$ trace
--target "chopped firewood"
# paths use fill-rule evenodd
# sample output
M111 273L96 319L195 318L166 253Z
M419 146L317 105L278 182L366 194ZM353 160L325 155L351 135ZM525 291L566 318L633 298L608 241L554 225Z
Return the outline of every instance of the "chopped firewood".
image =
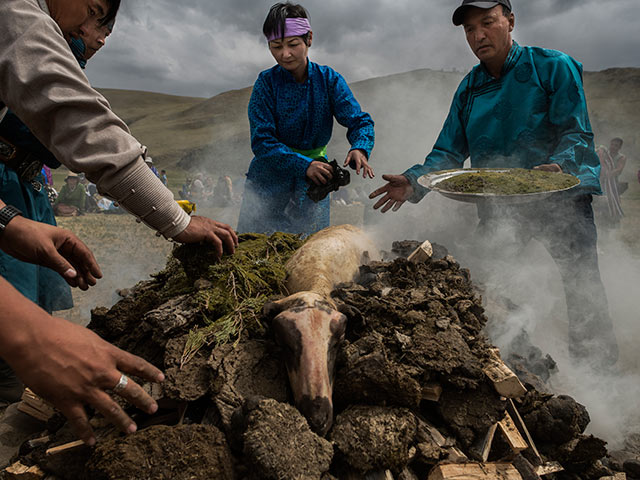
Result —
M474 459L484 462L487 462L492 447L493 441L498 424L496 423L489 428L484 438L480 440L480 442L472 447L470 453L473 455Z
M524 480L542 480L537 472L535 467L525 458L521 455L519 455L514 458L512 462Z
M16 462L4 470L4 478L8 480L41 480L45 477L45 473L37 466L38 465L29 467L19 462Z
M446 449L447 455L446 461L453 463L463 463L468 461L468 458L462 451L455 447L450 447Z
M467 464L445 464L434 467L429 474L428 480L522 480L521 476L513 465L502 463L485 463L481 464L475 463Z
M34 393L29 388L25 388L21 401L16 408L23 413L42 421L48 421L55 413L55 409L50 404Z
M511 417L508 412L505 412L505 416L498 424L498 428L502 433L513 452L517 454L527 449L528 445L516 427Z
M483 371L488 378L492 381L495 389L500 395L509 398L519 398L527 392L526 389L512 370L504 363L500 357L499 350L496 348L490 349L491 355L487 362Z
M393 474L392 474L390 470L381 470L371 473L367 473L369 474L365 475L364 480L394 480Z
M429 383L422 388L422 396L423 400L426 400L435 402L439 401L443 391L442 386L436 383Z
M418 437L419 443L431 443L436 445L439 447L444 447L447 443L446 438L432 425L423 419L419 419L418 428Z
M542 476L560 472L565 469L557 462L548 462L544 464L539 466L538 466L536 470L538 475Z
M531 449L536 461L535 465L540 465L542 462L542 458L529 432L512 399L509 399L507 403L507 410L510 415L515 425L528 444ZM541 475L540 473L537 474Z
M432 257L433 253L433 249L432 245L429 241L425 241L415 250L407 257L407 260L414 263L420 263L424 262Z
M598 480L626 480L627 478L626 473L618 472L620 473L616 473L612 476L606 476L600 477L600 479Z
M81 447L86 444L81 440L76 440L78 441L71 442L61 445L47 449L45 453L47 456L51 456L63 453L73 449Z

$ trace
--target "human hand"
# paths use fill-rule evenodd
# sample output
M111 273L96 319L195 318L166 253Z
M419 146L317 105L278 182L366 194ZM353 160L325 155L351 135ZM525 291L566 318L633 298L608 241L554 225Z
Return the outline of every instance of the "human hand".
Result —
M371 193L369 197L371 200L380 195L385 194L382 198L377 201L373 208L378 209L384 205L384 206L380 212L385 213L392 208L394 212L398 210L413 193L413 189L407 177L403 175L384 175L381 177L389 183Z
M106 391L115 388L124 373L155 382L164 381L164 374L142 359L119 349L103 340L90 330L62 319L51 316L22 296L0 277L1 304L0 323L3 334L0 338L3 357L25 384L55 407L66 416L77 435L88 445L93 445L96 441L83 405L91 405L125 433L134 433L138 427ZM151 415L158 409L156 402L134 381L129 378L126 387L118 392L120 396ZM7 328L17 320L21 325L18 331Z
M78 237L68 230L42 223L33 221L21 216L16 216L8 224L4 232L0 237L0 249L19 260L47 267L57 272L66 280L69 285L85 290L96 284L97 279L102 278L102 272L92 252Z
M538 170L556 173L562 173L563 171L561 167L556 163L553 163L549 164L543 164L533 167L534 170Z
M309 180L318 185L324 185L333 178L333 170L332 166L328 163L321 161L314 160L310 164L306 171L306 175Z
M356 149L350 151L346 158L344 165L345 168L348 164L352 168L356 170L356 175L360 174L361 168L363 173L363 178L369 177L370 178L374 178L375 174L373 169L369 166L367 158L364 152L360 149Z
M218 259L221 258L225 251L230 254L234 253L235 249L238 245L238 238L236 233L229 225L201 216L191 216L190 222L186 229L174 238L177 242L184 243L196 243L203 242L213 244Z

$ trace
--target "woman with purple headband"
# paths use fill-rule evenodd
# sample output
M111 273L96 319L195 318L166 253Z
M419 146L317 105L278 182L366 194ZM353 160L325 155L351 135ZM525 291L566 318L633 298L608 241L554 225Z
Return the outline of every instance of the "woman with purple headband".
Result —
M333 69L309 61L307 56L313 37L306 10L302 6L289 3L278 3L271 8L263 26L263 32L268 41L270 51L277 63L274 67L261 73L255 83L248 110L251 132L252 149L255 156L249 167L237 231L268 233L279 231L309 235L330 225L330 201L328 197L315 204L306 194L310 184L325 184L331 180L333 169L327 162L327 146L331 138L334 118L347 129L347 138L351 147L343 165L349 165L365 178L374 178L374 173L368 162L374 143L374 124L370 115L362 111L343 77Z

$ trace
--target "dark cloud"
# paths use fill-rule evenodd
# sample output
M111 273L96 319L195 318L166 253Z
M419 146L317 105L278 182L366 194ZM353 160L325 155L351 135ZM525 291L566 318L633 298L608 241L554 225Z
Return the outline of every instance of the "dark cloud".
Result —
M271 66L273 62L261 33L264 17L274 0L182 0L124 0L113 35L108 39L107 46L88 65L88 76L96 86L147 90L194 96L210 96L227 90L251 85L260 71ZM317 62L332 65L350 81L422 68L467 70L477 62L467 46L461 29L451 25L451 15L458 1L424 0L312 0L302 3L309 10L315 36L310 58ZM514 38L523 44L533 44L565 51L583 63L588 71L620 66L640 67L637 47L640 43L640 32L635 21L640 13L640 3L636 0L611 0L605 3L592 0L512 0L517 23Z

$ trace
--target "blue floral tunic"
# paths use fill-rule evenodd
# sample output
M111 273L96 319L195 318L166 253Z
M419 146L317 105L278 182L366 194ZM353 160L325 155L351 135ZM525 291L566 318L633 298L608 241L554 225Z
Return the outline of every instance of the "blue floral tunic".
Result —
M331 68L308 62L308 79L303 83L297 83L291 73L277 65L261 73L254 86L248 110L251 132L252 149L255 156L250 165L238 225L238 231L268 233L279 231L309 235L328 226L330 221L330 202L328 197L316 204L305 195L308 188L306 171L313 158L321 157L331 138L334 118L347 129L347 137L352 149L362 149L369 158L374 145L374 123L369 113L363 112L343 77Z

